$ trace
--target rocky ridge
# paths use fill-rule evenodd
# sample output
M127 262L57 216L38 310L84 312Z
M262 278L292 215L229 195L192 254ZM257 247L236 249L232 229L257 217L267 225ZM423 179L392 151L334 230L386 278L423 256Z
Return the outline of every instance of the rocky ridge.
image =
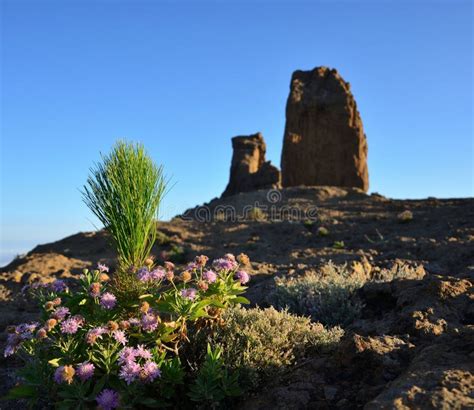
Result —
M364 305L361 317L349 327L343 340L333 353L317 352L291 369L287 374L246 399L240 406L253 409L280 408L308 409L313 408L400 408L469 408L473 407L474 313L473 307L474 257L472 251L474 240L474 199L392 200L377 194L367 195L360 190L335 187L297 187L279 190L261 190L214 200L198 209L209 209L210 220L200 221L196 216L196 208L171 221L158 224L161 236L152 254L164 258L182 256L185 260L203 252L213 258L228 252L245 252L251 257L253 268L251 285L247 293L252 303L264 307L268 302L267 296L275 286L274 276L297 276L319 271L320 266L330 260L338 264L345 263L353 273L370 279L390 276L391 270L404 271L403 277L382 282L368 281L357 293ZM83 268L101 262L113 265L114 255L108 246L106 234L101 231L74 235L54 243L39 246L0 270L0 326L3 331L7 325L34 318L37 311L18 296L22 286L35 280L49 281L60 277L73 282ZM224 205L235 209L234 217L248 205L262 210L243 219L222 216L217 210ZM2 358L1 379L2 394L10 384L15 362ZM288 207L299 210L300 214L272 214L272 205L276 210ZM412 213L412 220L402 220L399 216L404 210ZM328 230L326 235L320 235L321 226ZM0 333L1 344L5 341L5 333ZM316 217L308 211L317 209Z

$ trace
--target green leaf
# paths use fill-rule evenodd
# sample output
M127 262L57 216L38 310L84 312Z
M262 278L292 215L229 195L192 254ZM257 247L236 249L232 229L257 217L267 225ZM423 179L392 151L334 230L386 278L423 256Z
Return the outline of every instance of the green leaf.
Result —
M34 397L36 394L36 390L34 387L27 385L19 385L14 387L13 387L9 392L4 398L4 400L9 400Z
M87 302L87 298L85 298L81 300L78 304L80 306L85 305Z
M49 360L48 363L54 367L59 367L59 361L62 359L58 358L54 358L56 359Z
M105 375L101 377L94 387L94 388L90 397L91 400L95 398L100 392L103 388L104 387L107 380L107 376Z
M238 296L230 300L234 303L249 304L250 304L250 301L246 298L242 296Z

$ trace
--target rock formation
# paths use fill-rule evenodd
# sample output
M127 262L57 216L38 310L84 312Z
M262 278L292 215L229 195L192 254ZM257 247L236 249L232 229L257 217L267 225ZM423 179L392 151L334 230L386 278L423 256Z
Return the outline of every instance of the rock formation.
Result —
M245 192L267 188L276 188L280 186L280 171L268 161L265 160L266 146L261 132L250 136L239 136L232 138L233 155L232 158L229 182L222 196L229 196L241 192Z
M313 185L328 185L346 187L356 187L368 191L367 144L362 123L349 83L345 82L335 69L319 67L309 71L295 71L292 76L289 95L286 108L286 122L281 163L283 186Z

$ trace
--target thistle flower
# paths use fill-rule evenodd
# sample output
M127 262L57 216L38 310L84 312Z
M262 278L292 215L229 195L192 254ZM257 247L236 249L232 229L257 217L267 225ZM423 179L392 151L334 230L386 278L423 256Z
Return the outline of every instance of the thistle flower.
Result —
M63 280L55 280L51 285L52 290L55 292L65 292L68 288L66 284Z
M149 360L143 365L139 375L140 379L144 381L145 382L153 382L156 378L161 376L161 372L158 366L155 362Z
M52 302L54 306L58 306L61 305L62 301L60 297L56 297Z
M128 321L129 325L132 326L140 326L141 322L140 319L136 318L129 318Z
M119 407L119 395L116 391L109 389L104 389L96 398L99 407L103 410L111 410L116 408Z
M75 370L74 370L73 366L67 365L63 366L61 366L57 368L54 374L54 381L59 384L66 382L70 385L73 381L73 378L75 374Z
M10 330L9 334L8 334L6 346L4 352L5 357L9 356L15 353L20 347L23 341L26 340L32 339L34 336L33 332L39 327L39 322L33 322L31 323L24 323L17 326Z
M240 282L241 284L245 284L249 282L250 278L250 277L246 271L241 270L236 273L236 277Z
M128 341L125 335L124 331L120 330L114 330L112 334L115 340L119 343L123 345L126 345L127 341Z
M49 301L44 304L44 308L46 311L50 311L54 309L54 303L51 301Z
M61 323L61 332L67 334L75 334L82 325L84 321L82 317L77 315L67 319Z
M51 315L51 317L59 321L63 320L66 316L70 313L69 308L61 306L57 308L56 308Z
M118 360L119 364L124 364L128 363L135 362L136 356L137 356L136 351L137 350L132 347L127 347L123 348L119 355L119 359Z
M157 317L153 314L148 313L143 315L141 321L141 325L143 330L148 332L156 330L158 326L158 322Z
M116 298L112 293L108 292L106 292L101 296L100 301L101 306L105 308L106 309L112 309L116 304Z
M237 260L243 265L248 265L250 264L250 260L248 256L246 254L242 253L238 255Z
M197 263L195 262L191 262L187 264L186 269L188 271L193 271L197 269L199 267Z
M92 363L86 362L79 364L76 369L76 373L79 378L82 382L86 381L91 378L92 378L94 373L95 367Z
M174 277L174 274L172 270L168 270L170 271L167 271L166 275L166 279L169 281L173 281Z
M150 272L147 267L142 267L144 268L140 268L137 273L137 279L140 281L145 282L150 280Z
M109 267L104 264L98 263L97 268L98 269L100 273L109 272Z
M224 258L230 261L235 262L236 260L235 256L231 253L228 253L224 255Z
M204 267L208 261L210 259L207 256L203 255L198 255L200 256L196 256L195 261L196 264L200 267Z
M138 378L140 374L141 369L140 365L134 362L126 362L121 368L119 373L119 377L123 380L128 384L129 384Z
M185 289L181 290L181 295L182 297L190 300L194 300L196 298L197 294L197 290L194 288L187 288L189 289Z
M216 273L214 271L210 270L203 272L202 278L209 283L213 283L216 281L217 277Z
M163 268L159 267L151 271L149 275L151 280L161 280L165 277L166 273L166 272Z
M148 360L152 358L152 354L151 354L150 350L146 349L143 345L138 345L135 349L134 351L136 356L146 360Z
M91 284L89 288L89 294L90 296L95 298L100 296L101 286L101 284L97 282L95 282Z
M232 270L237 268L237 266L238 266L236 262L226 258L221 258L213 261L212 265L215 269L219 271L226 270Z
M93 345L96 341L97 339L101 339L103 334L105 334L108 332L106 328L102 327L97 327L88 331L86 335L86 343L90 345Z
M186 283L186 282L190 281L192 277L190 272L187 270L186 270L182 272L180 276L181 280Z

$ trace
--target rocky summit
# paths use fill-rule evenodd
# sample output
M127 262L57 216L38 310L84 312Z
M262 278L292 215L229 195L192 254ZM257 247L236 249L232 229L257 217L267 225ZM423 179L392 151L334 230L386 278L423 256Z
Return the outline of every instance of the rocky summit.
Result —
M286 107L286 122L281 160L282 180L283 186L293 186L304 185L308 186L327 185L345 187L357 187L367 192L369 186L367 162L367 142L357 105L350 89L350 84L343 79L336 70L325 67L318 67L310 71L295 71L291 77L290 91Z

